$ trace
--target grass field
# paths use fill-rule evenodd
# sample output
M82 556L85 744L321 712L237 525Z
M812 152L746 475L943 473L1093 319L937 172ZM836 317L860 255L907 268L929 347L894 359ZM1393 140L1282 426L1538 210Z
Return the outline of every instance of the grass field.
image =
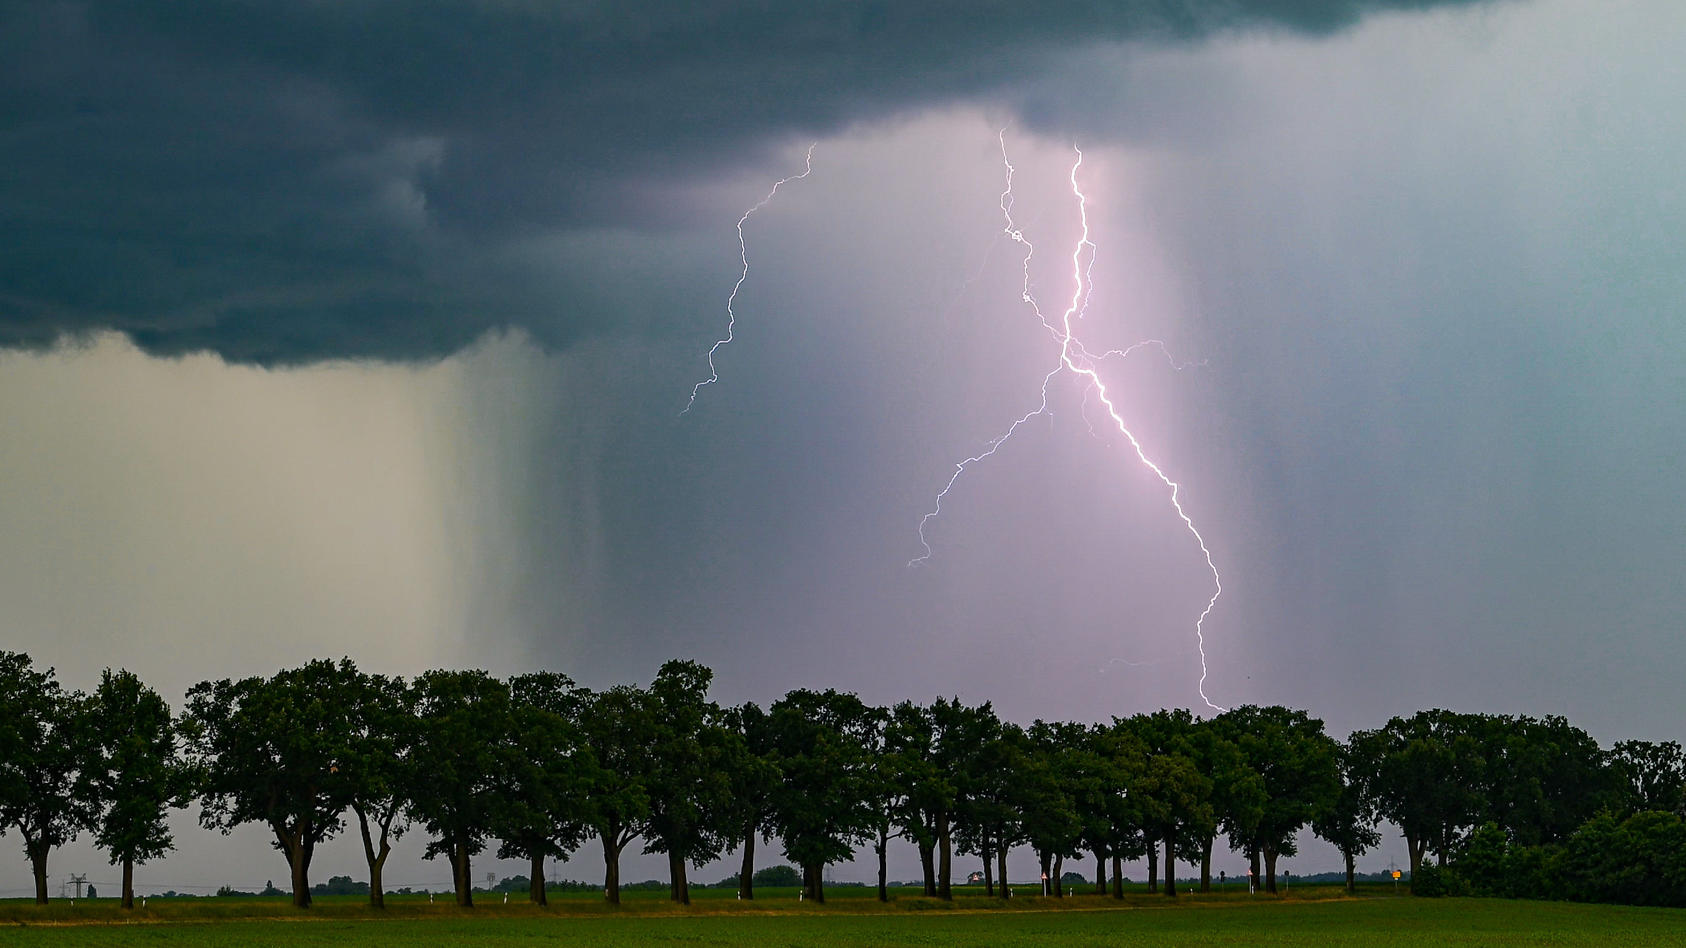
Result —
M946 904L907 895L884 907L854 892L817 907L781 892L749 904L712 896L685 910L644 892L616 910L589 896L561 896L549 910L494 898L470 910L414 898L393 899L386 913L374 913L355 898L325 899L307 913L293 910L281 900L211 899L155 900L130 919L105 900L37 906L18 902L0 903L0 944L24 946L387 946L427 948L468 943L487 946L748 946L1063 946L1346 945L1388 948L1404 945L1464 946L1686 945L1686 911L1494 900L1425 900L1379 894L1346 899L1333 888L1302 890L1285 899L1233 894L1185 898L1170 906L1163 897L1135 895L1120 903L1104 898L1020 899L1012 907L971 895Z

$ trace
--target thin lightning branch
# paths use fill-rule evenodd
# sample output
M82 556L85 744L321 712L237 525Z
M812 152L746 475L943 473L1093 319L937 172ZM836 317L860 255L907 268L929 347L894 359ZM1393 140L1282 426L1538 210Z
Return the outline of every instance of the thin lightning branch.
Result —
M1203 537L1181 504L1181 487L1154 462L1126 424L1095 364L1109 357L1124 357L1141 346L1156 345L1164 352L1164 343L1152 339L1121 350L1111 350L1096 358L1075 337L1072 319L1081 319L1089 303L1096 246L1090 240L1086 198L1077 180L1083 160L1081 149L1073 148L1077 156L1069 175L1071 189L1078 203L1082 232L1072 252L1073 297L1056 324L1044 314L1030 289L1030 262L1035 249L1012 220L1012 182L1014 169L1007 155L1003 130L1000 138L1007 185L1000 202L1008 238L1024 246L1022 300L1030 306L1040 322L1060 344L1059 362L1043 379L1040 405L1014 422L1007 431L988 444L986 450L957 464L954 472L937 496L934 509L920 520L919 533L923 554L910 561L909 566L921 565L933 555L925 533L930 521L941 514L941 502L968 467L994 454L1027 420L1048 411L1048 383L1063 370L1086 379L1085 402L1091 392L1108 414L1118 431L1128 440L1138 459L1170 490L1170 501L1177 515L1197 543L1214 580L1214 592L1196 621L1195 630L1202 671L1197 687L1204 704L1218 712L1226 710L1212 702L1203 689L1208 676L1203 625L1222 593L1221 577Z
M714 359L717 350L734 341L735 317L734 307L736 296L747 279L749 268L744 230L744 226L750 217L768 205L774 198L782 186L791 181L804 179L812 172L812 156L818 142L810 144L806 154L804 171L799 174L788 176L777 181L763 198L744 213L737 222L736 229L740 247L741 271L727 302L728 323L725 337L715 342L706 354L711 376L695 384L685 407L679 414L686 415L695 404L698 394L703 387L718 382L719 378Z

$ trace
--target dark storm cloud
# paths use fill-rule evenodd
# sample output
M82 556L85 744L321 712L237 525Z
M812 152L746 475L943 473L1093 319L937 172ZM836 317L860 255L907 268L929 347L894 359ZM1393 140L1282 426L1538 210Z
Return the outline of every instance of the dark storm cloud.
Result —
M1378 11L1461 5L1479 0L1145 0L1111 3L543 3L535 1L46 3L34 0L0 6L0 346L28 347L99 329L118 329L155 354L210 350L230 360L272 364L335 358L417 359L455 351L493 327L518 326L552 347L622 323L624 305L559 304L594 282L590 254L536 260L522 249L540 237L592 227L673 228L684 223L686 186L799 135L818 135L861 119L993 95L1046 69L1060 52L1096 42L1185 41L1250 27L1329 33Z

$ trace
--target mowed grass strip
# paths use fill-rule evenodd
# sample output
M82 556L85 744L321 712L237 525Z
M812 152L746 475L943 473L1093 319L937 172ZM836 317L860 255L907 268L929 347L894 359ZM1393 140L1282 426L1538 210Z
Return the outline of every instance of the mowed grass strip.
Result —
M1324 946L1645 946L1686 944L1686 911L1497 900L1363 898L1316 900L1187 901L1175 906L1153 903L1107 907L1104 900L1068 900L1057 910L1034 910L1027 898L1024 910L857 911L854 906L821 912L769 908L762 915L739 912L552 914L452 910L431 915L391 918L321 916L264 919L157 922L142 924L13 924L0 929L0 944L21 946L130 946L134 945L227 946L383 946L433 948L446 945L509 946L553 945L611 948L648 945L783 947L794 946L1072 946Z

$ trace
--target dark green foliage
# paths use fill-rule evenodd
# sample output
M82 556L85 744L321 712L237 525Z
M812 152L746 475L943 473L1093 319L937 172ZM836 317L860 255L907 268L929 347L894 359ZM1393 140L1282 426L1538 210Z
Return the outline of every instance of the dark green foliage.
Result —
M226 833L247 821L266 824L289 862L295 906L309 906L311 895L307 871L316 846L342 829L342 814L348 802L349 785L337 768L349 751L348 704L359 676L349 659L336 663L318 660L296 669L284 670L272 677L200 683L190 690L182 728L189 760L202 804L200 823Z
M752 881L753 887L794 888L802 885L802 875L794 866L782 865L765 867L753 873ZM736 873L715 884L714 888L723 888L736 889L740 887L740 878Z
M1446 872L1432 864L1424 864L1410 876L1410 890L1413 896L1429 898L1445 897L1447 890L1443 877Z
M1677 742L1622 741L1614 745L1608 757L1615 781L1615 805L1625 813L1634 813L1648 810L1686 815L1686 756Z
M393 842L407 829L403 816L411 785L421 776L415 771L412 751L421 736L415 708L416 693L401 680L379 675L360 674L347 683L346 714L347 741L336 772L345 782L347 802L356 818L370 876L367 892L372 907L384 907L382 872Z
M26 654L0 651L0 831L13 828L19 833L34 874L36 903L48 902L46 868L49 851L73 839L85 820L75 792L79 751L75 739L79 699L62 691L51 670L37 671Z
M825 866L852 857L855 846L869 839L875 820L873 762L869 749L875 714L854 695L828 690L824 692L792 691L771 707L771 726L783 781L773 798L773 822L784 841L784 854L802 867L808 898L824 901L822 874Z
M367 895L371 892L369 883L356 881L347 876L331 876L327 882L315 884L312 888L313 895L324 896Z
M1622 820L1609 811L1593 817L1566 842L1559 865L1561 876L1561 895L1572 900L1677 907L1686 907L1686 820L1675 814L1644 810Z
M764 868L756 872L753 877L754 884L758 886L773 887L795 887L801 885L801 876L797 869L788 865L779 865Z
M1337 756L1338 744L1324 733L1322 721L1300 711L1278 706L1243 706L1226 713L1235 741L1248 767L1259 775L1262 798L1250 839L1240 839L1244 851L1264 857L1264 890L1275 892L1275 865L1278 855L1295 855L1295 834L1337 801L1342 785Z
M669 855L671 900L689 905L687 866L700 866L718 857L729 844L738 826L731 809L733 787L732 772L752 763L744 737L727 726L723 711L706 697L713 673L691 660L666 662L647 691L654 728L654 740L646 749L653 762L648 779L650 811L645 830L646 850Z
M756 841L769 831L773 796L782 778L775 760L775 747L768 714L753 702L725 711L723 726L741 745L732 766L726 775L730 785L728 799L719 816L725 825L735 833L734 840L740 851L740 871L732 877L742 899L752 900L758 874L754 868Z
M451 863L457 904L472 905L471 858L483 849L503 801L501 783L514 758L510 730L512 720L508 686L483 671L435 671L424 672L415 682L419 736L412 753L418 778L411 783L409 808L412 815L433 837L423 855L428 858L444 854Z
M1336 847L1342 854L1345 865L1345 883L1349 892L1354 890L1356 873L1355 858L1381 843L1372 788L1375 777L1375 762L1365 754L1364 748L1350 742L1338 747L1336 757L1340 785L1337 793L1326 801L1314 817L1312 825L1316 834Z
M577 723L584 743L596 765L591 769L587 789L588 807L584 817L601 843L605 865L605 899L611 903L620 903L619 857L627 844L643 832L651 811L649 791L653 761L645 749L660 739L648 696L640 689L623 685L600 692L579 691Z
M793 691L764 712L752 704L724 711L708 699L711 672L695 662L667 662L647 690L624 686L593 694L551 671L500 680L480 671L430 671L413 682L360 673L348 660L314 662L270 677L202 683L191 689L182 719L131 674L108 671L92 698L66 694L25 656L0 651L0 827L19 830L45 900L45 856L85 826L126 867L168 851L163 809L192 793L201 797L201 823L226 832L245 822L263 822L290 863L294 904L307 907L313 894L363 894L381 906L380 864L409 819L434 834L426 854L449 857L459 902L472 904L471 857L497 838L500 856L530 858L532 873L504 881L545 901L544 859L568 855L592 832L603 842L607 897L619 900L618 855L634 837L670 857L670 895L688 902L687 871L740 844L744 869L725 882L750 898L756 885L797 885L822 902L824 869L868 843L880 854L880 899L887 898L882 853L896 834L914 841L923 859L927 894L949 898L953 850L982 859L991 895L1010 848L1031 844L1054 891L1088 882L1064 861L1094 859L1098 893L1122 897L1121 861L1147 855L1150 889L1162 864L1169 893L1179 865L1200 865L1203 888L1220 831L1253 859L1266 890L1306 824L1343 851L1350 886L1356 857L1379 842L1378 819L1395 820L1407 836L1416 894L1610 901L1686 908L1686 761L1677 743L1622 742L1607 752L1563 719L1422 712L1338 744L1304 711L1246 706L1205 721L1185 711L1162 711L1098 726L1038 721L1026 730L952 698L880 709L838 692ZM312 888L307 875L314 847L342 829L347 808L358 818L373 885L338 877ZM797 866L753 870L753 842L774 831Z
M583 840L588 830L584 817L589 800L588 792L597 775L594 756L586 746L578 723L581 695L571 679L557 673L543 672L514 677L509 681L510 701L507 740L491 818L491 832L502 841L497 853L500 858L528 858L532 874L526 878L529 900L537 904L547 904L544 864L547 858L567 858Z
M175 725L168 704L130 672L105 670L98 688L81 707L77 730L81 767L76 792L92 824L96 844L109 852L112 864L122 864L121 905L133 908L133 866L161 856L172 848L172 838L165 824L165 809L186 790L183 770L177 758Z

